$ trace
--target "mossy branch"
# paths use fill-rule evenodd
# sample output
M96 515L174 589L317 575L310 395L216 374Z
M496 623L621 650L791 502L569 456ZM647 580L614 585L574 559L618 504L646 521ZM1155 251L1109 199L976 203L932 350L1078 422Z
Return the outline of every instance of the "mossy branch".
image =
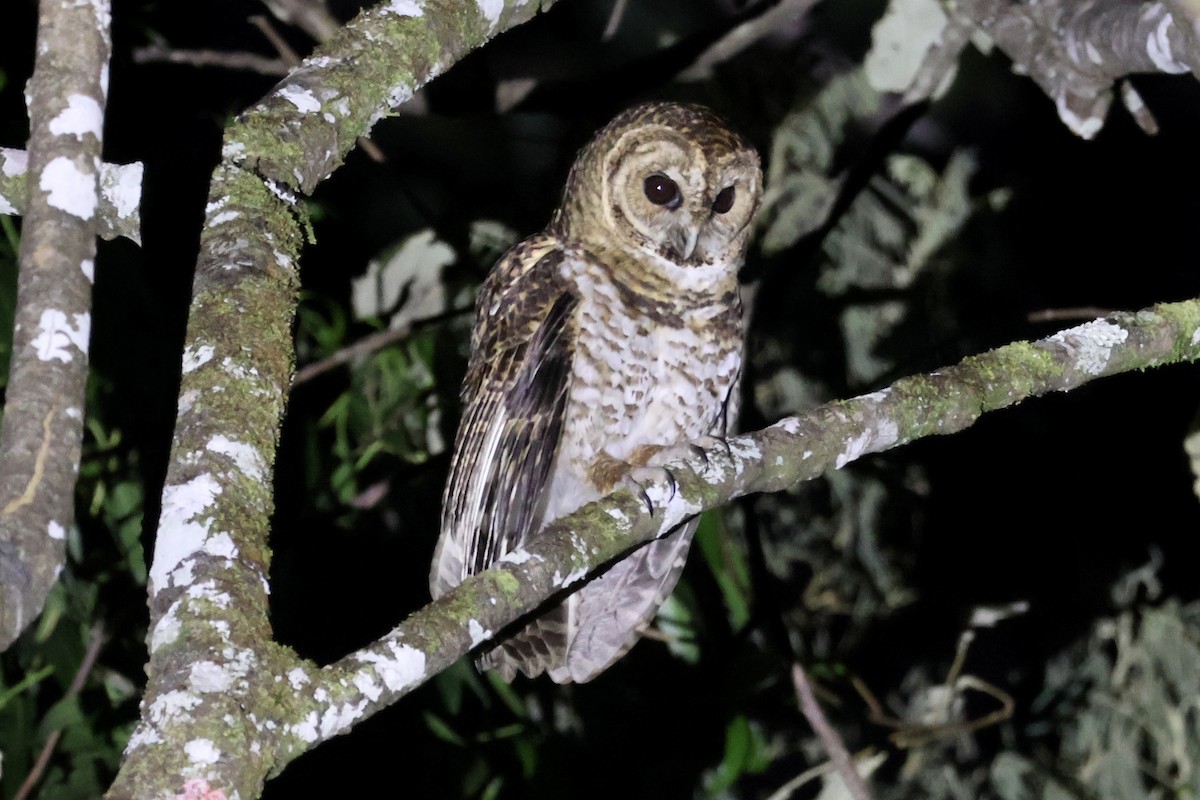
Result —
M108 1L90 3L42 2L40 7L35 64L27 92L30 114L30 148L26 165L28 174L11 357L0 442L0 645L2 651L37 617L64 564L66 535L74 520L74 488L80 460L91 323L91 298L107 66L111 50ZM1 171L10 172L16 167L5 154Z
M292 321L297 301L299 251L309 231L300 199L336 168L359 136L415 90L494 35L533 16L539 5L527 0L388 0L363 13L330 39L226 130L221 163L213 174L200 247L184 353L178 415L149 580L150 618L148 682L141 715L109 798L193 796L253 798L260 795L265 777L275 771L281 733L274 723L295 705L290 677L307 666L286 649L271 644L267 597L270 556L267 542L272 505L272 466L293 369Z

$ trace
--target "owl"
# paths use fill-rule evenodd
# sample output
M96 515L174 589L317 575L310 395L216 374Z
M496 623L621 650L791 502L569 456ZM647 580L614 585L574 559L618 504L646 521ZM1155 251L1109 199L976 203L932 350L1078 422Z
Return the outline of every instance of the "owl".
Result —
M742 311L737 280L761 194L762 178L758 153L711 110L694 105L655 101L626 110L598 132L576 157L560 205L545 230L517 244L500 258L480 290L462 399L464 406L443 501L441 532L429 578L433 597L440 597L468 575L485 570L552 521L610 492L617 484L693 439L726 436L735 417L743 350ZM635 642L677 582L698 521L692 520L618 561L552 606L542 608L478 658L480 668L496 668L507 681L519 670L531 678L545 671L557 683L589 681L623 655Z

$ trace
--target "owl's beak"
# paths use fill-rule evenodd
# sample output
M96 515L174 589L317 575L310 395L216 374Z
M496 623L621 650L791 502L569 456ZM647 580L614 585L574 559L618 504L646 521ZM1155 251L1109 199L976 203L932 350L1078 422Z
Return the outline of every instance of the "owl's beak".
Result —
M696 226L681 223L670 228L668 232L666 243L670 250L674 252L680 261L685 261L691 258L697 245L699 230Z

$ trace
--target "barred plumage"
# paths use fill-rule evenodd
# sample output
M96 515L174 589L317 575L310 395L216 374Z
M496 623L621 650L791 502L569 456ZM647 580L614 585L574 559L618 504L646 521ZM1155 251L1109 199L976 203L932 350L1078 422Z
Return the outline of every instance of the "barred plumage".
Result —
M463 387L464 408L443 503L442 531L429 579L435 598L491 564L553 520L610 491L594 465L631 461L640 445L674 446L702 436L725 436L735 413L743 335L737 277L761 193L761 172L756 152L707 108L674 103L648 103L625 111L597 134L575 160L560 207L546 230L516 245L501 258L479 292L469 368ZM482 667L496 667L507 680L519 670L532 677L545 670L557 683L591 680L630 648L677 582L697 522L693 520L618 562L479 657Z

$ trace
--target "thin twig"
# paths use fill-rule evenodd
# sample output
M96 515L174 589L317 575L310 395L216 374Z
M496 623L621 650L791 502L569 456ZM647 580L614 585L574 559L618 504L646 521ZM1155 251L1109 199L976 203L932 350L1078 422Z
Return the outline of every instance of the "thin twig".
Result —
M256 27L264 35L286 63L293 67L300 64L302 59L290 46L278 31L276 31L270 20L265 15L255 15L250 17L248 21ZM386 159L383 153L375 143L365 136L360 136L357 140L358 145L369 158L378 163L383 163Z
M247 20L260 31L283 59L293 66L299 64L302 59L299 55L274 28L269 19L262 15L253 15Z
M628 0L615 0L609 19L601 36L601 41L607 41L614 37L619 28L628 5Z
M1111 309L1089 306L1084 307L1062 308L1055 308L1045 309L1029 312L1026 319L1030 322L1066 321L1080 319L1089 320L1109 316L1115 312Z
M292 389L330 370L370 354L408 336L412 331L412 324L392 329L382 330L368 335L349 345L338 350L328 357L307 365L296 372L292 384Z
M102 622L98 622L93 627L90 633L88 646L83 658L64 696L64 700L69 699L79 694L96 663L100 651L108 638ZM62 734L60 727L49 734L32 768L11 800L24 800L34 788L42 775Z
M283 22L301 28L315 40L321 42L328 40L340 27L339 20L331 14L322 0L262 0L271 13Z
M148 46L134 49L133 56L134 63L162 62L187 65L195 67L218 67L237 70L245 70L272 76L282 76L287 74L290 68L288 63L278 58L271 58L248 52L226 52L211 50L183 50L171 49L158 44L153 44Z
M800 703L801 710L821 741L834 766L854 800L871 800L871 795L862 778L857 771L841 737L828 722L815 698L811 685L801 665L797 662L793 666L792 675L794 684Z
M765 2L760 4L765 10L733 28L710 46L676 77L685 82L703 80L709 77L716 66L729 60L763 38L791 31L798 26L811 7L815 4L815 0L783 0L774 5Z

